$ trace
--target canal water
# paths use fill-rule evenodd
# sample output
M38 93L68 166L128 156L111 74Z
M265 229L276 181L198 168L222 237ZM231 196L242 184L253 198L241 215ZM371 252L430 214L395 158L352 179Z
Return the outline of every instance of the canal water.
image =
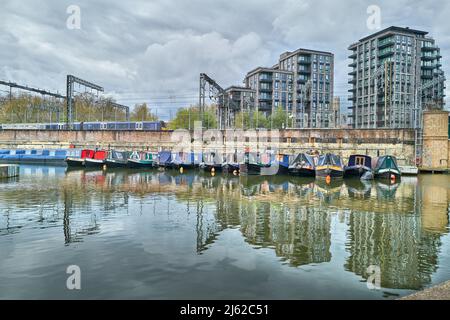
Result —
M67 171L61 167L21 166L20 178L0 181L0 299L26 298L88 299L93 298L198 299L393 299L450 279L450 252L449 221L450 175L425 175L403 179L401 183L391 186L378 182L362 182L355 180L326 184L309 179L290 177L240 177L195 173L122 171ZM81 290L68 290L66 285L68 277L67 268L74 265L81 269ZM373 286L367 286L368 279L375 279Z

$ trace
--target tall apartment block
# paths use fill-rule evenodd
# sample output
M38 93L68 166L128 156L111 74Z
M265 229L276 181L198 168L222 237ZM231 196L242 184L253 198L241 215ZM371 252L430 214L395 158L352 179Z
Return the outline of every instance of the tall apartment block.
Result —
M330 126L330 121L334 122L330 112L333 98L334 66L334 57L333 53L303 49L299 49L293 52L286 52L281 55L277 64L270 68L256 68L248 73L244 81L245 87L254 90L254 108L268 115L280 107L287 111L293 120L293 127L300 128L326 128Z
M352 103L351 109L352 127L357 128L414 128L421 127L422 109L427 108L443 109L445 82L444 74L441 68L441 54L433 39L427 36L428 32L393 26L375 33L350 46L351 69L349 83L352 84L351 95L349 99Z

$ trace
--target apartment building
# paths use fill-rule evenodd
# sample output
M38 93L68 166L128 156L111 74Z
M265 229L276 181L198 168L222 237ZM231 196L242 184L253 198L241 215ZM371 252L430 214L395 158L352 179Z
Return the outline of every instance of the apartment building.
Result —
M351 69L349 82L352 86L349 99L352 103L350 109L353 128L412 128L421 126L421 116L424 108L435 108L442 109L444 105L445 78L441 66L441 57L440 50L433 39L427 36L428 32L393 26L375 33L360 40L349 47L351 63L348 65Z

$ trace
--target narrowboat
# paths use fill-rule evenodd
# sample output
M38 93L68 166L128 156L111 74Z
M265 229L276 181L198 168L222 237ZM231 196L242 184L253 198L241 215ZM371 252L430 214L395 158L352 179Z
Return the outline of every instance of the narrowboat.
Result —
M361 177L367 173L372 171L372 159L370 156L364 155L351 155L348 161L348 163L344 170L344 176L347 177Z
M172 155L172 168L179 169L181 168L186 169L194 169L200 162L201 157L193 153L183 152L177 152Z
M323 178L343 178L344 174L344 168L341 157L337 155L331 153L320 156L315 171L316 177Z
M158 166L164 168L172 168L172 152L170 151L162 151L158 153Z
M269 166L263 166L261 169L261 175L265 176L278 175L284 175L289 173L289 167L290 159L289 155L284 154L272 155L274 154L270 155L270 161Z
M126 168L128 165L128 153L119 151L112 150L109 154L106 160L106 164L107 168Z
M239 170L240 174L245 175L263 175L263 168L267 169L271 167L270 160L270 155L266 154L261 155L260 153L246 153L244 156L244 161L239 166Z
M401 177L401 173L398 167L397 163L396 158L392 156L386 155L373 160L375 164L374 169L374 178L378 179L399 180Z
M133 169L144 168L153 168L155 165L153 154L149 152L141 152L135 151L131 153L132 154L128 157L128 161L127 163L128 167Z
M315 164L314 159L312 156L305 153L301 153L297 155L297 157L292 162L289 167L289 173L296 176L307 177L315 177Z
M218 172L222 171L223 167L223 162L219 154L215 152L208 152L210 153L203 154L203 161L200 163L199 168L204 171L209 172Z
M239 170L239 163L237 153L232 153L225 155L225 159L222 165L222 171L226 173L237 173Z
M68 167L84 167L85 165L85 160L89 158L91 159L94 157L95 151L96 150L85 149L80 151L82 152L77 156L74 154L69 154L69 156L65 159L65 163L66 161Z
M108 152L105 150L97 150L94 152L94 156L91 158L86 158L85 161L85 167L90 168L103 168L103 167L106 163L107 155L108 157Z

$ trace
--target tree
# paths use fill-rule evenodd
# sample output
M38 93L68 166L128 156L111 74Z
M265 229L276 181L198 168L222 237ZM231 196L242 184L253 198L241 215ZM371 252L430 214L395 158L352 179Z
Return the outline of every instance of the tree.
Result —
M190 106L192 107L178 109L174 119L169 122L169 128L173 130L180 129L188 129L193 130L196 121L201 121L201 116L199 108L196 106ZM215 113L213 107L206 107L203 118L203 127L208 128L217 128L217 121Z
M288 113L281 107L279 107L270 115L269 120L269 128L276 129L283 129L287 127L288 117Z
M155 115L151 113L150 109L145 102L141 104L139 104L135 105L133 112L132 110L131 119L133 121L157 121L158 117Z

